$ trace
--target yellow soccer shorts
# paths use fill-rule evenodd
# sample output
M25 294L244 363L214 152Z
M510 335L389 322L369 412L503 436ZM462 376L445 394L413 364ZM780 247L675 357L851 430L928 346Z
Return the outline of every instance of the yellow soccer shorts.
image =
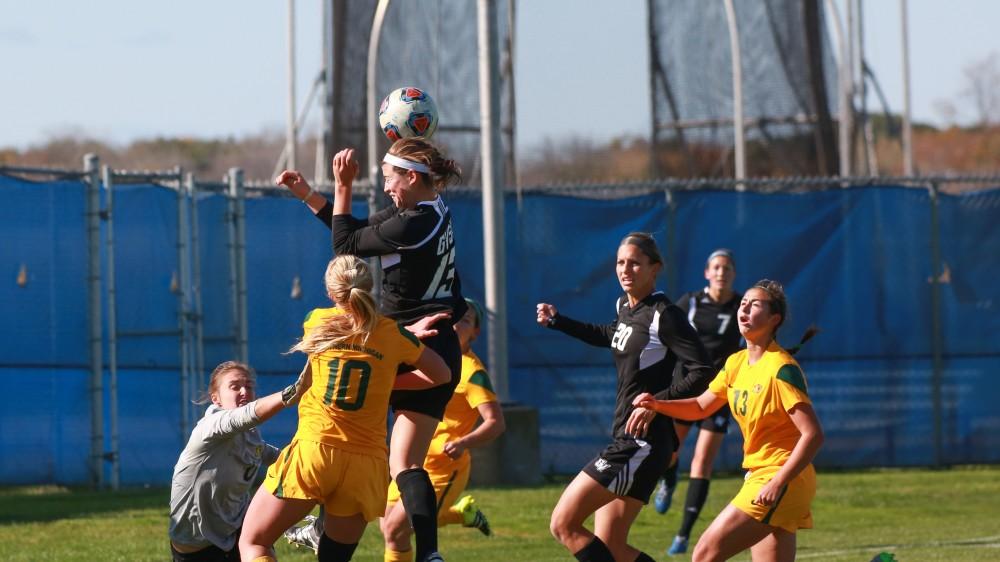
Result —
M461 517L450 515L449 508L458 500L468 484L471 471L471 462L452 464L448 470L442 470L428 471L437 499L438 527L461 522ZM400 494L394 479L389 486L387 503L388 507L400 500Z
M762 487L773 478L780 468L779 466L758 468L747 473L743 486L731 503L735 507L758 521L793 533L800 528L812 528L811 504L816 492L816 476L814 467L810 464L784 488L775 504L770 506L763 506L753 503Z
M329 445L308 441L294 440L282 450L277 461L268 468L263 486L276 497L313 500L325 507L326 511L332 515L345 517L361 513L367 522L384 515L389 474L387 459L344 451Z

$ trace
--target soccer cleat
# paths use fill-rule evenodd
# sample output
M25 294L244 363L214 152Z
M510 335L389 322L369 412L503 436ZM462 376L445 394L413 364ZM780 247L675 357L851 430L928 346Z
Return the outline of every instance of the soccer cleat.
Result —
M433 552L424 558L423 562L444 562L443 556L438 552Z
M662 514L667 512L671 504L674 491L674 487L669 487L664 479L660 479L659 484L654 497L654 506L657 513Z
M486 536L491 536L492 533L488 522L485 516L482 512L475 504L474 498L470 495L466 495L457 501L451 509L461 514L463 518L463 526L477 528Z
M675 536L672 544L666 553L671 556L685 553L687 551L688 541L688 537Z
M304 520L305 524L298 527L293 527L285 531L284 535L288 542L296 547L304 547L312 549L318 555L318 550L320 537L316 528L316 517L312 515L307 515Z

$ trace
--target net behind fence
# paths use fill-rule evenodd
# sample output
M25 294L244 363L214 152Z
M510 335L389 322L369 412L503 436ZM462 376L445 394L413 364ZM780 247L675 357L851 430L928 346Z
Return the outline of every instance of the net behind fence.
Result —
M609 439L616 375L608 350L592 347L534 324L535 303L551 302L567 315L594 322L611 322L619 290L614 274L614 254L620 237L632 230L653 232L668 264L659 286L671 297L704 286L704 258L719 245L736 252L738 290L766 276L786 284L791 313L778 338L789 345L813 322L823 331L799 354L827 439L816 463L822 466L890 466L1000 462L1000 414L994 406L993 377L1000 364L1000 287L995 282L1000 244L1000 189L932 198L927 190L886 185L796 193L742 193L712 189L651 193L618 199L594 199L530 192L506 204L510 392L514 400L539 408L543 471L575 473ZM0 321L0 390L13 399L0 413L0 482L87 482L90 428L87 316L87 262L83 190L81 182L33 183L0 175L0 214L7 233L0 255L7 274L0 293L5 313ZM185 438L181 433L178 331L176 191L156 185L116 186L114 226L119 340L119 397L122 483L166 483ZM249 362L258 370L261 394L279 389L298 372L303 357L283 354L301 334L301 321L311 308L328 305L321 280L330 253L329 230L288 197L261 196L246 199ZM197 200L206 369L235 355L225 197L205 192ZM473 298L483 297L481 201L473 192L450 193L464 291ZM284 412L262 428L269 442L286 443L295 428L295 412ZM741 460L739 435L733 429L720 456L721 468L735 468ZM485 333L475 347L485 357ZM358 200L354 211L364 215L364 202ZM937 298L932 279L939 269Z
M417 2L389 2L381 30L376 69L376 94L378 103L390 92L403 86L415 86L425 89L435 100L440 112L439 127L433 138L463 168L466 177L479 177L480 156L479 55L478 49L477 3L460 0L437 0ZM334 39L332 108L334 121L332 151L354 146L363 165L367 162L367 125L370 114L366 110L366 88L369 39L377 2L372 0L335 3L333 18ZM497 49L500 54L501 75L496 86L501 93L500 122L502 130L503 154L508 167L512 165L512 91L507 43L511 31L508 24L508 2L496 2ZM383 154L390 144L380 132L378 136L378 154ZM513 170L507 170L508 178L513 178Z
M836 142L832 129L819 127L824 122L830 127L829 114L836 112L836 66L827 36L822 1L767 0L759 2L733 2L741 61L743 109L748 144L748 176L830 174L836 172ZM660 173L673 176L708 176L731 175L732 165L734 93L729 25L723 1L690 3L682 0L658 0L650 3L654 143Z

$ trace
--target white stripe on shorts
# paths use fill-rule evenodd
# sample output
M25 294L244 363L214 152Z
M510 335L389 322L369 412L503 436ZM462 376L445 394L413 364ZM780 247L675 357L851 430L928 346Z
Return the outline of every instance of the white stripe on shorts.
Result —
M636 470L640 467L642 463L648 456L651 450L651 446L645 441L638 439L634 439L635 443L640 447L629 460L628 463L608 485L606 489L619 496L626 496L633 482L633 476Z

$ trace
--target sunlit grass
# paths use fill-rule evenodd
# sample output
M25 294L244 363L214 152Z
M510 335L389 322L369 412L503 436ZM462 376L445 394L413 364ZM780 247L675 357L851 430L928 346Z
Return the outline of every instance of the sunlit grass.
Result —
M881 551L892 551L900 561L925 560L974 561L1000 558L1000 467L964 467L944 470L878 470L858 472L819 472L819 491L813 507L816 529L799 532L799 560L867 561ZM165 488L103 493L53 486L0 488L0 559L12 561L169 560L167 542L168 492ZM440 542L445 556L454 561L563 561L572 559L548 534L548 517L563 488L562 482L530 488L482 488L471 491L488 517L496 536L488 539L475 530L456 527L442 528ZM660 560L667 560L664 552L677 528L686 489L683 480L670 512L662 516L646 508L634 525L630 542ZM735 474L713 479L708 503L694 533L699 533L737 491L742 479ZM376 525L370 525L354 559L365 562L382 561L381 537ZM311 551L295 550L280 542L277 553L281 560L315 560ZM689 560L688 555L669 560Z

